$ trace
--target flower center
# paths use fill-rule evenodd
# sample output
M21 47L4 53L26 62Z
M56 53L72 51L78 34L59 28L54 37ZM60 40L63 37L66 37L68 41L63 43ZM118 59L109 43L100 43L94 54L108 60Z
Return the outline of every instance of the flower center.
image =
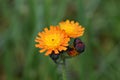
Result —
M45 41L44 41L46 46L51 47L49 48L54 48L60 45L60 35L56 34L50 34L52 35L48 35L45 37Z
M51 40L54 41L54 39Z

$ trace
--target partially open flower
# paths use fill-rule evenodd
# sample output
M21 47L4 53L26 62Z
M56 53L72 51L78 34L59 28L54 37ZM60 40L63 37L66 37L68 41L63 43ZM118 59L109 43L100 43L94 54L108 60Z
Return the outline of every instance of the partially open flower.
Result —
M67 50L68 43L70 39L69 40L67 33L66 35L65 31L60 29L59 27L55 26L50 26L50 27L49 31L48 28L45 28L43 32L39 32L38 35L38 37L36 37L35 41L39 43L35 45L37 48L41 48L40 53L45 52L46 50L46 54L44 55L48 55L52 54L53 51L54 53L55 54L59 54L60 51L65 50L63 51Z
M69 37L74 38L76 38L82 36L84 32L84 28L80 25L78 24L80 23L76 22L67 20L64 22L60 22L59 25L61 29L65 30L65 31Z

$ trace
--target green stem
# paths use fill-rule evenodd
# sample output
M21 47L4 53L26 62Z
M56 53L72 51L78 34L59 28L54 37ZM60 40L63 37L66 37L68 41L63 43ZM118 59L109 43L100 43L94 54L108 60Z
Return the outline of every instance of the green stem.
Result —
M57 63L58 75L58 79L56 80L60 79L58 80L67 80L66 71L66 59L65 55L60 55L60 59Z
M67 80L66 72L66 68L65 59L63 59L62 70L62 76L63 80Z
M65 61L65 59L63 59L62 70L62 74L63 80L67 80L66 73L66 69L65 64L66 66Z

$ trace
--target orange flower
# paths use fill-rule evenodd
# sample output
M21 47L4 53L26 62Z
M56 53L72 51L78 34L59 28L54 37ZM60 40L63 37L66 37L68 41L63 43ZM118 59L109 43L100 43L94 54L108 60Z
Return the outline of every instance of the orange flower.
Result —
M69 39L64 30L62 30L58 27L54 26L50 26L50 30L47 29L49 28L45 28L43 32L39 32L38 35L38 37L36 37L35 42L37 42L39 43L35 45L37 48L41 48L40 53L45 52L46 50L46 54L44 55L49 55L50 54L54 51L55 54L59 54L59 51L66 50L67 50L68 43L70 39Z
M60 22L59 25L61 29L65 30L65 31L69 37L74 38L76 38L82 36L84 32L84 28L80 25L78 24L80 23L76 22L67 20L64 22Z

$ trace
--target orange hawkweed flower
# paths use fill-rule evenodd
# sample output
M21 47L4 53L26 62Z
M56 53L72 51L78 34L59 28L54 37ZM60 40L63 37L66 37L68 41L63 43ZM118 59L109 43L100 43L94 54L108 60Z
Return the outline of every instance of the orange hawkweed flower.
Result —
M59 54L59 51L66 50L67 50L68 43L70 39L69 38L67 34L66 35L65 31L60 29L59 27L55 26L50 26L50 27L49 31L48 28L45 28L43 32L39 32L38 35L38 37L36 37L35 42L38 42L38 44L34 45L38 48L41 48L40 53L47 51L46 52L45 56L46 55L50 55L53 51L55 55L56 54Z
M69 37L74 38L76 38L82 36L84 32L84 28L80 25L78 24L80 23L76 22L67 20L63 22L60 22L59 24L60 28L64 30L65 30L65 31Z

